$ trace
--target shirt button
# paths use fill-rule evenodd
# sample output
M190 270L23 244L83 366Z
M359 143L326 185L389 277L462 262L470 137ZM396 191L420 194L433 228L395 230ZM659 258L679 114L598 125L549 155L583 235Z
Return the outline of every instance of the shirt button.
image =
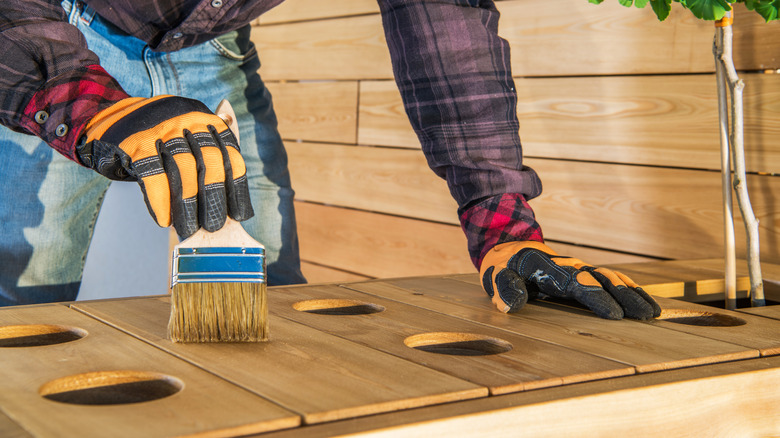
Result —
M182 37L183 35L182 33L178 33L178 32L173 35L174 40L175 39L178 39Z
M212 0L211 5L211 6L215 8L219 8L223 6L223 4L222 0Z
M60 124L56 127L55 131L55 135L59 137L63 137L67 134L68 130L68 126L64 124Z
M40 111L36 112L34 116L34 121L35 119L36 123L41 124L45 123L49 117L49 114L45 111Z

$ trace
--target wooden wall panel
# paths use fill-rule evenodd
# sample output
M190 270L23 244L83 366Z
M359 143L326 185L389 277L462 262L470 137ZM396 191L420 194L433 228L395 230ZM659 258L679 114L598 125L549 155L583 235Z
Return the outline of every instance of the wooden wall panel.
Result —
M279 130L284 139L309 140L348 143L355 143L357 135L357 120L358 86L356 82L281 83L268 81L267 86L273 97L275 111L279 122Z
M526 163L537 170L545 185L544 194L531 202L547 238L573 243L579 243L672 259L699 258L714 258L722 255L722 208L720 174L715 172L667 168L551 160L529 159ZM778 227L780 223L780 177L751 175L747 179L755 214L760 221L762 259L775 264L780 258ZM745 238L741 220L737 217L736 242L739 256L744 257Z
M598 264L666 259L722 257L722 214L718 151L716 100L711 49L713 25L695 19L676 4L668 20L660 24L649 9L623 8L616 0L593 6L585 0L504 0L496 3L502 15L499 33L511 43L515 78L520 98L518 111L526 161L540 173L546 191L531 203L553 249ZM429 274L411 254L459 254L445 261L438 256L438 272L473 272L456 215L456 207L443 181L430 171L408 122L394 82L377 6L374 0L347 0L332 4L315 0L288 0L256 23L252 36L263 62L262 74L274 96L282 134L286 141L298 208L304 268L311 281L347 281L364 278ZM734 43L737 66L746 82L746 142L751 198L761 223L761 248L764 261L780 260L777 235L780 158L780 74L758 74L780 66L780 23L764 24L758 16L737 5ZM744 232L737 221L738 254L744 255Z
M421 151L338 145L332 144L296 143L286 143L292 182L298 199L443 222L458 224L457 205L449 193L446 183L429 169Z
M719 172L654 167L540 159L527 159L526 163L538 172L545 185L544 193L531 203L548 239L666 258L711 258L720 255L722 244L722 216L720 176ZM425 164L421 153L411 150L300 143L290 143L289 148L291 174L299 199L449 223L458 225L455 207L443 181L437 179ZM754 210L761 223L762 255L768 261L780 260L777 243L780 220L780 177L752 175L748 180ZM744 249L744 230L737 229L738 248Z
M293 23L283 25L253 26L251 38L257 47L263 65L259 71L266 80L313 80L376 78L392 78L390 58L383 32L379 14L352 17Z
M459 226L431 222L388 215L297 201L296 208L304 273L310 283L359 281L368 278L392 278L441 273L477 273L468 256L465 238ZM598 264L617 263L631 263L652 260L644 257L553 242L548 242L554 250ZM328 270L327 265L351 272Z
M355 210L298 202L296 206L296 215L298 219L301 256L304 260L326 265L334 264L342 269L372 277L385 278L452 273L467 273L476 271L468 256L465 238L459 226L441 224Z
M525 156L710 169L720 169L717 103L717 94L714 75L595 77L515 79L519 95L518 114ZM745 82L745 145L748 170L755 172L780 172L780 74L742 74ZM419 142L405 114L399 92L393 81L363 81L360 85L358 143L419 148Z
M357 15L380 12L376 0L342 0L334 1L312 0L287 0L262 16L257 22L257 24L269 24L300 21Z
M660 23L649 6L643 9L622 7L617 1L607 1L599 5L593 5L584 0L518 0L497 3L503 19L500 23L500 34L510 42L513 55L512 64L513 74L519 76L593 75L628 74L714 72L714 63L711 49L714 32L713 23L697 19L676 4L668 19ZM767 24L756 14L739 5L735 9L734 55L737 68L743 70L780 68L780 53L775 49L780 43L780 22Z
M714 32L712 24L696 20L689 12L676 9L665 22L658 22L649 7L639 10L626 8L613 1L596 6L584 0L517 0L499 2L498 7L502 15L499 34L509 41L514 55L512 61L513 74L517 76L539 76L714 72L711 44ZM262 73L266 79L286 80L301 79L391 79L392 73L379 13L341 18L254 27L252 37L263 61ZM780 53L775 49L780 43L780 23L765 24L758 15L738 6L735 27L735 60L740 70L776 69L780 67Z

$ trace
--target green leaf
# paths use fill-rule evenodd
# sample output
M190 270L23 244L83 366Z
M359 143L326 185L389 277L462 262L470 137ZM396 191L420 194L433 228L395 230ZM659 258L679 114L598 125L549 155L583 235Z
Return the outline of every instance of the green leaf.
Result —
M650 3L653 10L660 21L664 21L669 15L671 10L671 0L649 0Z
M746 7L750 10L754 10L762 16L767 22L778 19L780 15L778 11L780 8L780 0L745 0Z
M605 0L588 0L589 2L590 3L595 4L599 4L603 2Z
M648 0L635 0L634 5L638 8L644 8L647 4L650 1Z
M626 7L628 7L632 6L633 0L618 0L620 4Z
M706 20L720 20L724 16L726 12L731 10L731 7L729 3L733 3L736 0L685 0L685 6L698 18Z

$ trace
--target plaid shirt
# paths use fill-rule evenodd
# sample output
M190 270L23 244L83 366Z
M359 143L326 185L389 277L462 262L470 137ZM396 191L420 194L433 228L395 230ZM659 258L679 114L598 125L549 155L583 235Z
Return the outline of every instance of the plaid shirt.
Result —
M387 42L397 83L408 114L432 171L445 179L459 206L460 221L468 239L470 256L478 268L485 253L495 244L515 240L542 240L541 229L526 201L540 194L542 186L535 172L523 165L516 108L517 98L511 73L508 43L497 35L498 12L491 0L379 0ZM0 77L0 123L14 130L37 135L66 157L78 162L74 151L87 122L101 110L128 96L117 82L100 67L98 57L87 48L82 34L68 22L58 0L6 0L0 8L0 63L5 71ZM159 51L172 51L198 44L245 25L283 0L88 0L89 5L104 18Z

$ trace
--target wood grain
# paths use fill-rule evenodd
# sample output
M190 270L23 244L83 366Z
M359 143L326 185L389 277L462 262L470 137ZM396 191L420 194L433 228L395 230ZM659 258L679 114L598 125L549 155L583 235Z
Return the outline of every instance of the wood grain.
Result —
M496 310L485 293L479 285L446 278L419 277L415 278L352 283L344 286L348 288L413 305L444 314L484 324L602 357L633 365L638 372L648 372L724 361L757 357L759 353L757 348L745 347L650 325L631 320L609 321L601 319L586 311L552 306L536 302L529 303L518 314L505 314Z
M340 18L266 26L253 26L251 33L251 39L256 46L263 62L260 73L266 80L338 80L372 78L392 78L391 62L379 14L373 14L346 18Z
M305 277L312 283L353 281L381 277L391 277L476 272L467 254L465 237L459 226L421 221L415 219L302 202L297 202L296 209L302 259L314 263L303 263ZM652 259L597 249L552 242L547 243L559 253L579 258L594 264L632 262Z
M309 140L325 142L356 143L358 91L356 82L282 83L276 82L266 82L267 87L274 97L274 107L279 123L279 131L283 138L289 140Z
M741 312L773 319L776 320L780 320L780 305L771 305L769 306L759 307L739 308L738 311Z
M301 421L297 415L121 332L62 305L19 307L0 311L0 326L23 324L54 324L86 330L87 336L75 341L53 345L10 348L2 348L0 359L0 403L4 411L29 433L38 437L78 436L83 437L103 437L108 432L112 436L176 436L196 434L207 436L223 436L254 433L297 426ZM37 393L42 385L53 380L83 373L116 370L141 371L159 373L177 378L184 382L183 390L172 396L143 403L89 406L49 401Z
M434 174L429 168L421 151L358 147L332 144L302 143L285 143L288 152L290 172L297 199L387 213L454 224L458 224L457 206L450 194L445 181Z
M303 434L310 438L338 436L353 434L368 437L419 437L442 436L454 437L491 436L516 436L521 430L524 437L574 436L583 437L623 436L650 437L667 436L684 437L717 436L730 433L749 436L775 436L780 430L780 412L776 407L780 400L780 394L771 383L780 379L780 357L771 357L631 376L535 391L522 392L447 405L308 427L293 431L282 431L269 434L267 438L290 438Z
M302 261L301 266L302 271L309 284L328 283L343 282L360 281L370 279L370 277L341 270L318 264ZM339 265L338 261L335 259L333 265Z
M658 297L658 302L664 310L683 310L688 311L694 316L700 313L705 315L709 314L722 315L743 320L747 323L743 325L725 327L702 325L692 325L685 323L677 323L664 319L664 314L659 318L645 323L651 325L656 325L679 331L719 340L757 349L765 356L780 354L780 324L773 320L755 316L748 314L709 307L687 302Z
M722 254L722 200L720 174L716 172L557 160L528 159L524 162L536 170L544 183L544 194L530 202L547 238L551 240L671 259L711 258ZM299 199L454 224L458 224L454 202L446 189L446 184L428 169L423 156L417 151L382 148L368 148L304 143L288 144L293 184ZM747 180L754 211L760 222L762 260L769 262L780 261L780 247L773 244L779 239L780 207L777 196L780 191L780 179L769 175L750 175ZM736 227L738 256L744 258L744 227Z
M632 374L634 370L632 366L605 359L505 331L465 321L435 312L334 286L323 285L288 289L282 294L270 294L269 307L278 315L326 332L489 388L492 395ZM328 315L296 310L295 304L313 301L319 303L325 300L333 300L351 303L364 303L384 308L381 312L363 315ZM459 339L458 335L486 337L488 341L465 343L458 352L439 353L419 350L404 344L412 336L429 337L447 344L452 339ZM491 354L500 342L508 342L510 350ZM470 352L475 355L461 355L460 353Z
M379 9L376 0L341 0L337 2L324 2L321 0L286 0L281 4L260 17L255 24L275 24L279 23L358 15L370 13L378 13Z
M720 162L716 89L714 75L587 77L561 78L517 78L515 83L518 94L518 115L521 125L520 133L525 156L708 169L720 169ZM742 74L744 82L746 167L750 172L778 172L780 168L780 143L774 140L780 135L780 74ZM419 142L405 114L401 98L394 81L361 81L360 88L358 143L419 148Z
M502 15L499 34L509 41L513 53L512 68L515 76L540 76L714 72L714 63L711 49L714 32L712 23L697 19L689 12L677 7L665 22L659 22L649 7L643 9L627 8L615 2L607 2L597 5L569 0L521 0L496 3ZM774 69L780 66L780 55L776 49L780 43L780 22L766 24L755 12L749 12L740 4L735 9L734 38L734 55L737 69L744 70Z
M514 76L566 76L581 75L714 72L714 64L711 49L713 35L712 24L696 19L686 11L676 11L663 24L657 20L650 9L632 10L610 1L597 6L573 0L525 0L498 2L502 17L498 34L508 40L513 53L512 68ZM379 13L352 17L253 27L252 38L263 60L262 73L266 79L283 80L318 79L391 79L392 72ZM738 5L735 26L734 51L737 68L741 70L775 69L780 67L780 56L775 48L780 44L780 23L765 24L759 16Z
M640 284L649 294L670 298L676 298L691 302L702 302L724 300L725 282L725 272L723 259L702 259L698 260L676 260L639 263L611 264L607 267L624 273ZM762 263L765 295L767 300L775 300L780 299L780 289L775 281L779 277L773 277L772 273L778 266L770 263ZM745 260L737 260L737 292L739 298L747 298L750 286L747 264Z
M301 415L306 424L329 421L483 396L487 395L487 389L316 330L273 315L270 316L270 341L257 344L175 344L166 339L166 323L169 312L169 301L165 298L127 300L120 303L109 301L75 304L78 308L99 319L116 326L154 345ZM269 296L283 291L277 288L269 288Z
M465 236L460 227L361 211L298 202L296 206L301 256L304 260L335 267L375 278L453 273L464 273L476 271L468 256Z
M32 435L31 435L17 424L10 419L7 415L0 411L0 436L7 438L32 438Z

